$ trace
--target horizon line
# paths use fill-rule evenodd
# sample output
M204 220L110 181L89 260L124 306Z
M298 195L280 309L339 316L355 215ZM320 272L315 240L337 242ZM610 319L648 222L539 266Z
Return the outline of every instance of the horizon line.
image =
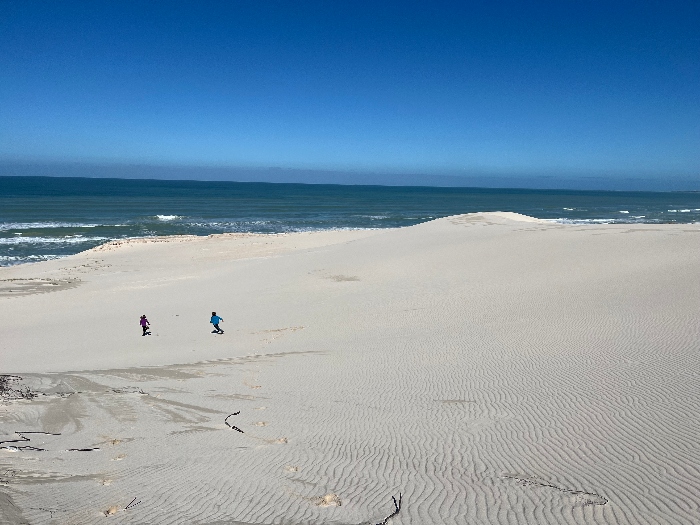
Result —
M0 177L51 177L100 179L197 181L202 182L249 182L357 186L484 188L499 189L523 189L599 191L651 191L655 192L700 191L700 176L689 175L671 172L654 176L650 173L640 173L636 175L626 172L615 171L527 170L471 170L458 173L440 173L397 171L350 170L272 166L253 167L249 166L193 164L177 164L136 162L16 159L0 159Z

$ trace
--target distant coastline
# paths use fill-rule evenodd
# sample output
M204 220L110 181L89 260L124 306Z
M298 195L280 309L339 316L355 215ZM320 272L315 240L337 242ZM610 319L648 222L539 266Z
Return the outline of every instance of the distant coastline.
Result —
M171 165L163 164L95 162L57 162L25 160L0 160L0 176L29 176L196 181L282 183L330 185L401 186L509 189L604 191L700 191L700 175L693 176L686 173L669 172L664 174L652 173L593 172L557 170L541 171L515 170L511 172L487 170L464 170L451 173L389 172L271 167Z

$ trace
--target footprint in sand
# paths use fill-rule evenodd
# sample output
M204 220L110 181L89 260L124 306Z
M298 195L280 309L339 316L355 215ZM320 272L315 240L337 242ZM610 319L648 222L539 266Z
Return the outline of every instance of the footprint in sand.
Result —
M254 423L254 426L263 427L268 425L268 423L263 421L259 421Z
M111 461L120 461L126 458L126 454L121 454L116 457L111 459Z
M117 506L110 506L110 507L102 513L106 516L108 516L113 515L117 513L118 509L119 510Z
M320 498L314 500L315 505L322 507L339 506L343 505L340 499L337 495L333 493L329 493Z
M286 466L285 466L284 470L288 472L297 472L299 471L299 467L298 466L294 466L288 465Z

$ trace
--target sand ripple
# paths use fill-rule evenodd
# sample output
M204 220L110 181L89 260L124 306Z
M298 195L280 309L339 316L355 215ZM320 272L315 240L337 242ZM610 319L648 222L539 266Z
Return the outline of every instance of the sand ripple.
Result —
M34 397L8 400L0 414L1 447L23 434L37 450L0 450L0 522L93 524L107 520L123 523L302 525L380 523L394 511L391 497L401 494L402 510L388 521L396 525L524 524L689 525L700 523L700 423L695 415L700 404L700 279L700 246L677 227L568 226L523 222L514 216L487 214L449 219L268 259L242 259L241 266L220 267L211 288L218 299L229 294L243 306L228 339L187 334L169 340L166 350L191 357L204 350L219 356L179 365L118 367L58 374L18 375ZM138 353L158 352L157 338L136 338ZM171 302L183 291L174 279ZM109 347L134 357L136 350Z

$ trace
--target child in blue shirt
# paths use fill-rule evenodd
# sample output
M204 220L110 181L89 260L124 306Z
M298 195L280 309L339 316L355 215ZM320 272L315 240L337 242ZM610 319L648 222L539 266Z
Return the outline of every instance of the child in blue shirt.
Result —
M215 328L214 333L223 334L224 332L219 326L219 322L223 322L223 318L220 317L216 315L216 312L212 312L212 316L210 322L214 327Z

